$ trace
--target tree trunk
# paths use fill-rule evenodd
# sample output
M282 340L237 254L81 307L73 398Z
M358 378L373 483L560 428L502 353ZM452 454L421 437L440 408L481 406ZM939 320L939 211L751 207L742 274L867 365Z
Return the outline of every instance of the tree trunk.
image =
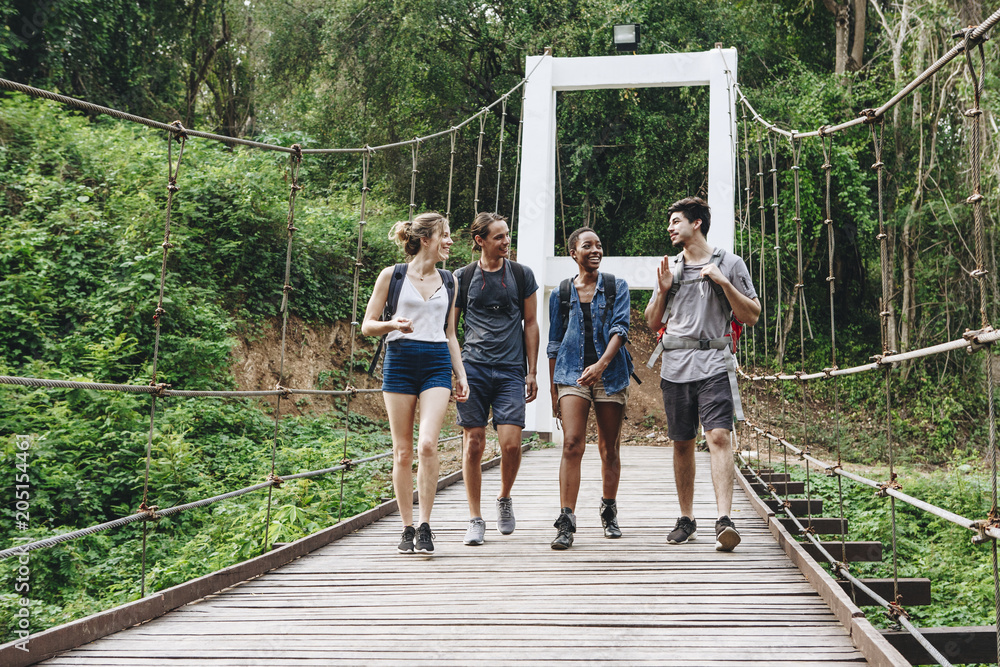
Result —
M860 70L864 63L864 55L866 23L867 0L854 0L853 35L849 65L852 71Z
M848 47L850 18L849 13L850 4L842 4L837 0L824 0L824 6L835 16L835 32L836 36L835 59L835 74L842 75L846 73L848 62Z

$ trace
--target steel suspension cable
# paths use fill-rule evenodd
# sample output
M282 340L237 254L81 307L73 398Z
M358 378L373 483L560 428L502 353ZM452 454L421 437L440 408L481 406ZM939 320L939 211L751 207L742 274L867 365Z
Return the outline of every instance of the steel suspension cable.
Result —
M351 324L351 350L350 363L347 374L347 383L350 388L353 383L354 363L356 350L357 334L359 328L358 315L359 310L360 272L363 265L363 240L366 221L367 196L370 189L368 185L371 156L371 152L367 152L362 155L362 182L358 232L358 240L353 281L353 294ZM346 466L341 470L340 481L340 498L338 506L338 522L343 520L345 478L350 425L351 395L345 399L344 424L344 440L342 461ZM450 207L450 184L449 186L449 209ZM454 134L451 141L454 149Z
M291 284L291 265L294 233L297 229L294 224L295 205L297 194L302 188L298 183L298 176L302 158L301 147L297 143L291 147L296 150L289 157L289 166L288 170L290 181L288 198L286 259L283 288L283 295L280 310L282 318L282 330L278 378L276 389L283 390L282 384L284 372L289 314L289 296L293 288ZM276 395L274 426L274 433L271 451L270 476L275 476L276 455L279 437L282 398L286 396L286 392ZM265 532L262 550L268 550L270 518L273 494L273 487L269 487L265 523Z

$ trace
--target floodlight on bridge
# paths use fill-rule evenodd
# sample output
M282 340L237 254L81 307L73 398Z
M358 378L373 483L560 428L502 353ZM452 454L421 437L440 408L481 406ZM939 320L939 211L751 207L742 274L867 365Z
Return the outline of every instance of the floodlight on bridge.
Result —
M640 40L641 26L638 24L618 24L613 26L613 39L615 46L618 51L636 51Z

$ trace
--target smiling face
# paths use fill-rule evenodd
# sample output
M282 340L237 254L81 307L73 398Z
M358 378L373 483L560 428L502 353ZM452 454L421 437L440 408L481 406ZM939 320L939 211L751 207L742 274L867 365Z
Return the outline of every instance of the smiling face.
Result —
M578 236L575 240L575 245L570 251L570 255L578 264L582 271L593 271L599 268L603 255L603 250L601 242L597 234L592 231L585 231Z
M683 249L688 244L695 234L700 234L700 230L701 220L690 221L683 212L676 211L671 214L668 227L668 231L672 245Z
M503 258L508 258L511 241L509 229L507 222L503 220L497 220L489 225L484 236L479 234L474 238L482 251L483 257L488 260Z
M447 260L450 254L450 249L454 241L453 240L450 233L450 227L447 222L443 222L433 234L430 238L423 239L422 243L424 247L434 258L434 262L442 262Z

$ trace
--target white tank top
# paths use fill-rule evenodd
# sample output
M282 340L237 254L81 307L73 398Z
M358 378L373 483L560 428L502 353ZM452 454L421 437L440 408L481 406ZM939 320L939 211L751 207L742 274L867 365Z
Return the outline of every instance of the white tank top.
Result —
M446 314L451 306L448 299L448 292L444 284L426 301L408 278L404 276L396 311L397 316L411 319L414 332L406 334L395 330L388 333L385 341L389 342L400 339L430 342L448 342L444 327Z

